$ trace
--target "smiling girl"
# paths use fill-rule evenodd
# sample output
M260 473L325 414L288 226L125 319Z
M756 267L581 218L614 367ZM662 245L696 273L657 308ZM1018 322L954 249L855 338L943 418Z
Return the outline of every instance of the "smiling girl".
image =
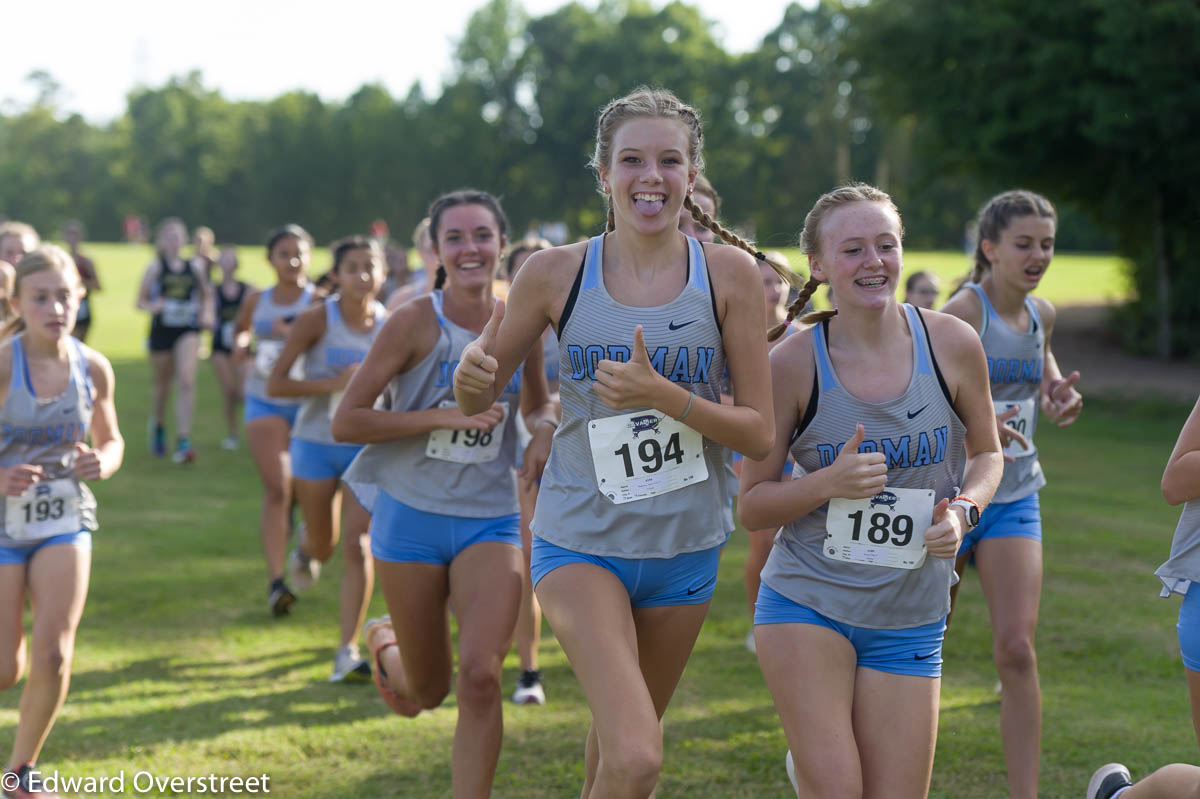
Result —
M31 785L33 768L68 690L75 636L87 595L91 558L91 533L97 529L96 500L82 480L108 479L121 465L124 448L113 403L114 377L108 359L70 336L84 288L69 253L49 244L24 255L17 264L14 302L19 316L4 332L9 337L0 347L0 488L5 496L3 524L0 528L0 688L9 688L19 680L28 660L30 670L22 695L13 748L7 765L4 789L14 796L52 796ZM27 649L21 616L27 600L33 609L33 645ZM9 782L8 772L15 774L18 788Z

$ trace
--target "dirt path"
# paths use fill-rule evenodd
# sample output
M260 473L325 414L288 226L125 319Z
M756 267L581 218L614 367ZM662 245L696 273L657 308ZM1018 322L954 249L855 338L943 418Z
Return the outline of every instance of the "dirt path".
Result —
M1190 404L1194 403L1200 391L1200 363L1174 361L1168 362L1136 357L1123 352L1111 332L1107 329L1109 308L1103 305L1059 307L1052 343L1054 354L1064 374L1077 369L1081 374L1079 388L1085 399L1089 394L1096 395L1134 397L1160 397Z

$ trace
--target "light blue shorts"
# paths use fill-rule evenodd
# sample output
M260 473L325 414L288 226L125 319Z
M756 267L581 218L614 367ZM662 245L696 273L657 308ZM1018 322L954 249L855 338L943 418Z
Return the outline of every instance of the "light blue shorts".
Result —
M1186 668L1192 671L1200 672L1200 589L1194 581L1184 596L1179 613L1177 627L1177 634L1183 662Z
M531 577L534 586L551 571L571 563L590 563L608 570L621 581L630 597L631 607L636 608L708 603L714 593L722 544L706 550L682 554L669 558L647 558L639 559L590 555L566 549L549 542L535 535L532 540L531 557Z
M383 490L379 490L374 505L370 530L371 550L374 557L379 560L398 563L415 562L449 565L462 551L475 544L491 541L498 541L521 549L520 526L520 514L514 514L488 518L467 518L425 512L401 503Z
M287 422L289 429L293 426L299 409L299 404L284 404L276 403L253 396L246 396L244 400L244 419L247 423L255 419L270 416L277 416L282 418Z
M356 455L363 449L363 445L355 444L325 444L292 437L289 449L291 460L292 473L295 478L313 481L340 478Z
M859 627L832 620L809 607L793 601L775 591L763 581L757 598L754 619L755 625L801 623L825 627L838 633L847 639L855 649L858 666L894 674L935 678L940 677L942 670L942 644L947 626L944 619L933 623L911 628L882 630Z
M0 544L0 565L21 564L28 564L36 552L51 546L73 546L90 551L92 547L92 536L90 531L84 530L74 533L66 533L22 544L8 543Z
M1027 497L1010 503L994 503L988 506L981 517L979 525L964 536L958 551L960 556L972 551L983 539L1014 537L1022 537L1041 541L1042 535L1039 495L1035 492Z

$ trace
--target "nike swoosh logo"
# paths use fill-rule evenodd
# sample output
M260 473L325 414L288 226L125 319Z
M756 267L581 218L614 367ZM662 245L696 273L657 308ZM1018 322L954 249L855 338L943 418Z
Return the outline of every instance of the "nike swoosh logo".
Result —
M1030 519L1020 518L1017 520L1019 524L1033 524L1038 523L1039 519Z
M689 597L715 583L716 579L714 576L713 578L709 579L697 586L687 588L687 594Z
M918 661L923 661L933 656L938 653L935 651L923 656L914 653L914 659Z
M671 321L668 325L669 330L675 331L694 323L699 320L692 320L678 325Z
M908 412L906 417L910 420L913 419L929 406L926 405L914 412Z

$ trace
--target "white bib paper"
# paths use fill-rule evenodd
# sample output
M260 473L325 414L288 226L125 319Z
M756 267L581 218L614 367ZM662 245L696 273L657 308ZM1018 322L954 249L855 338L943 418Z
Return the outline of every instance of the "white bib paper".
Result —
M930 489L886 488L872 498L855 500L836 498L830 500L827 518L827 533L823 546L824 555L830 559L854 563L877 565L891 568L916 569L924 563L927 554L924 543L924 533L932 523L934 491Z
M82 528L79 513L79 488L74 480L65 478L56 480L40 481L31 485L20 497L5 497L5 531L11 538L21 540L39 540L62 534L79 532Z
M1012 440L1004 449L1004 454L1011 457L1021 457L1036 454L1036 448L1032 439L1032 433L1038 410L1038 397L1034 396L1021 400L993 400L996 415L999 415L1015 407L1018 411L1014 416L1004 422L1006 426L1025 436L1029 446L1027 450L1018 443Z
M489 431L473 430L454 430L441 428L430 431L425 456L440 460L461 463L481 463L493 461L499 457L509 411L508 403L502 401L503 413L501 421ZM453 400L444 400L439 404L439 408L457 407Z
M256 343L255 369L259 376L265 379L269 377L284 348L284 342L276 340L261 340ZM288 377L293 380L304 380L303 355L295 360L288 372Z
M223 323L220 328L220 337L222 342L228 347L232 349L235 343L235 322L229 321Z
M593 462L599 491L616 505L652 497L706 481L709 475L703 452L703 438L700 433L680 422L655 410L645 410L623 415L588 421L588 430Z
M163 325L169 327L189 327L195 325L196 313L195 305L192 300L182 300L166 298L162 307L161 320Z

